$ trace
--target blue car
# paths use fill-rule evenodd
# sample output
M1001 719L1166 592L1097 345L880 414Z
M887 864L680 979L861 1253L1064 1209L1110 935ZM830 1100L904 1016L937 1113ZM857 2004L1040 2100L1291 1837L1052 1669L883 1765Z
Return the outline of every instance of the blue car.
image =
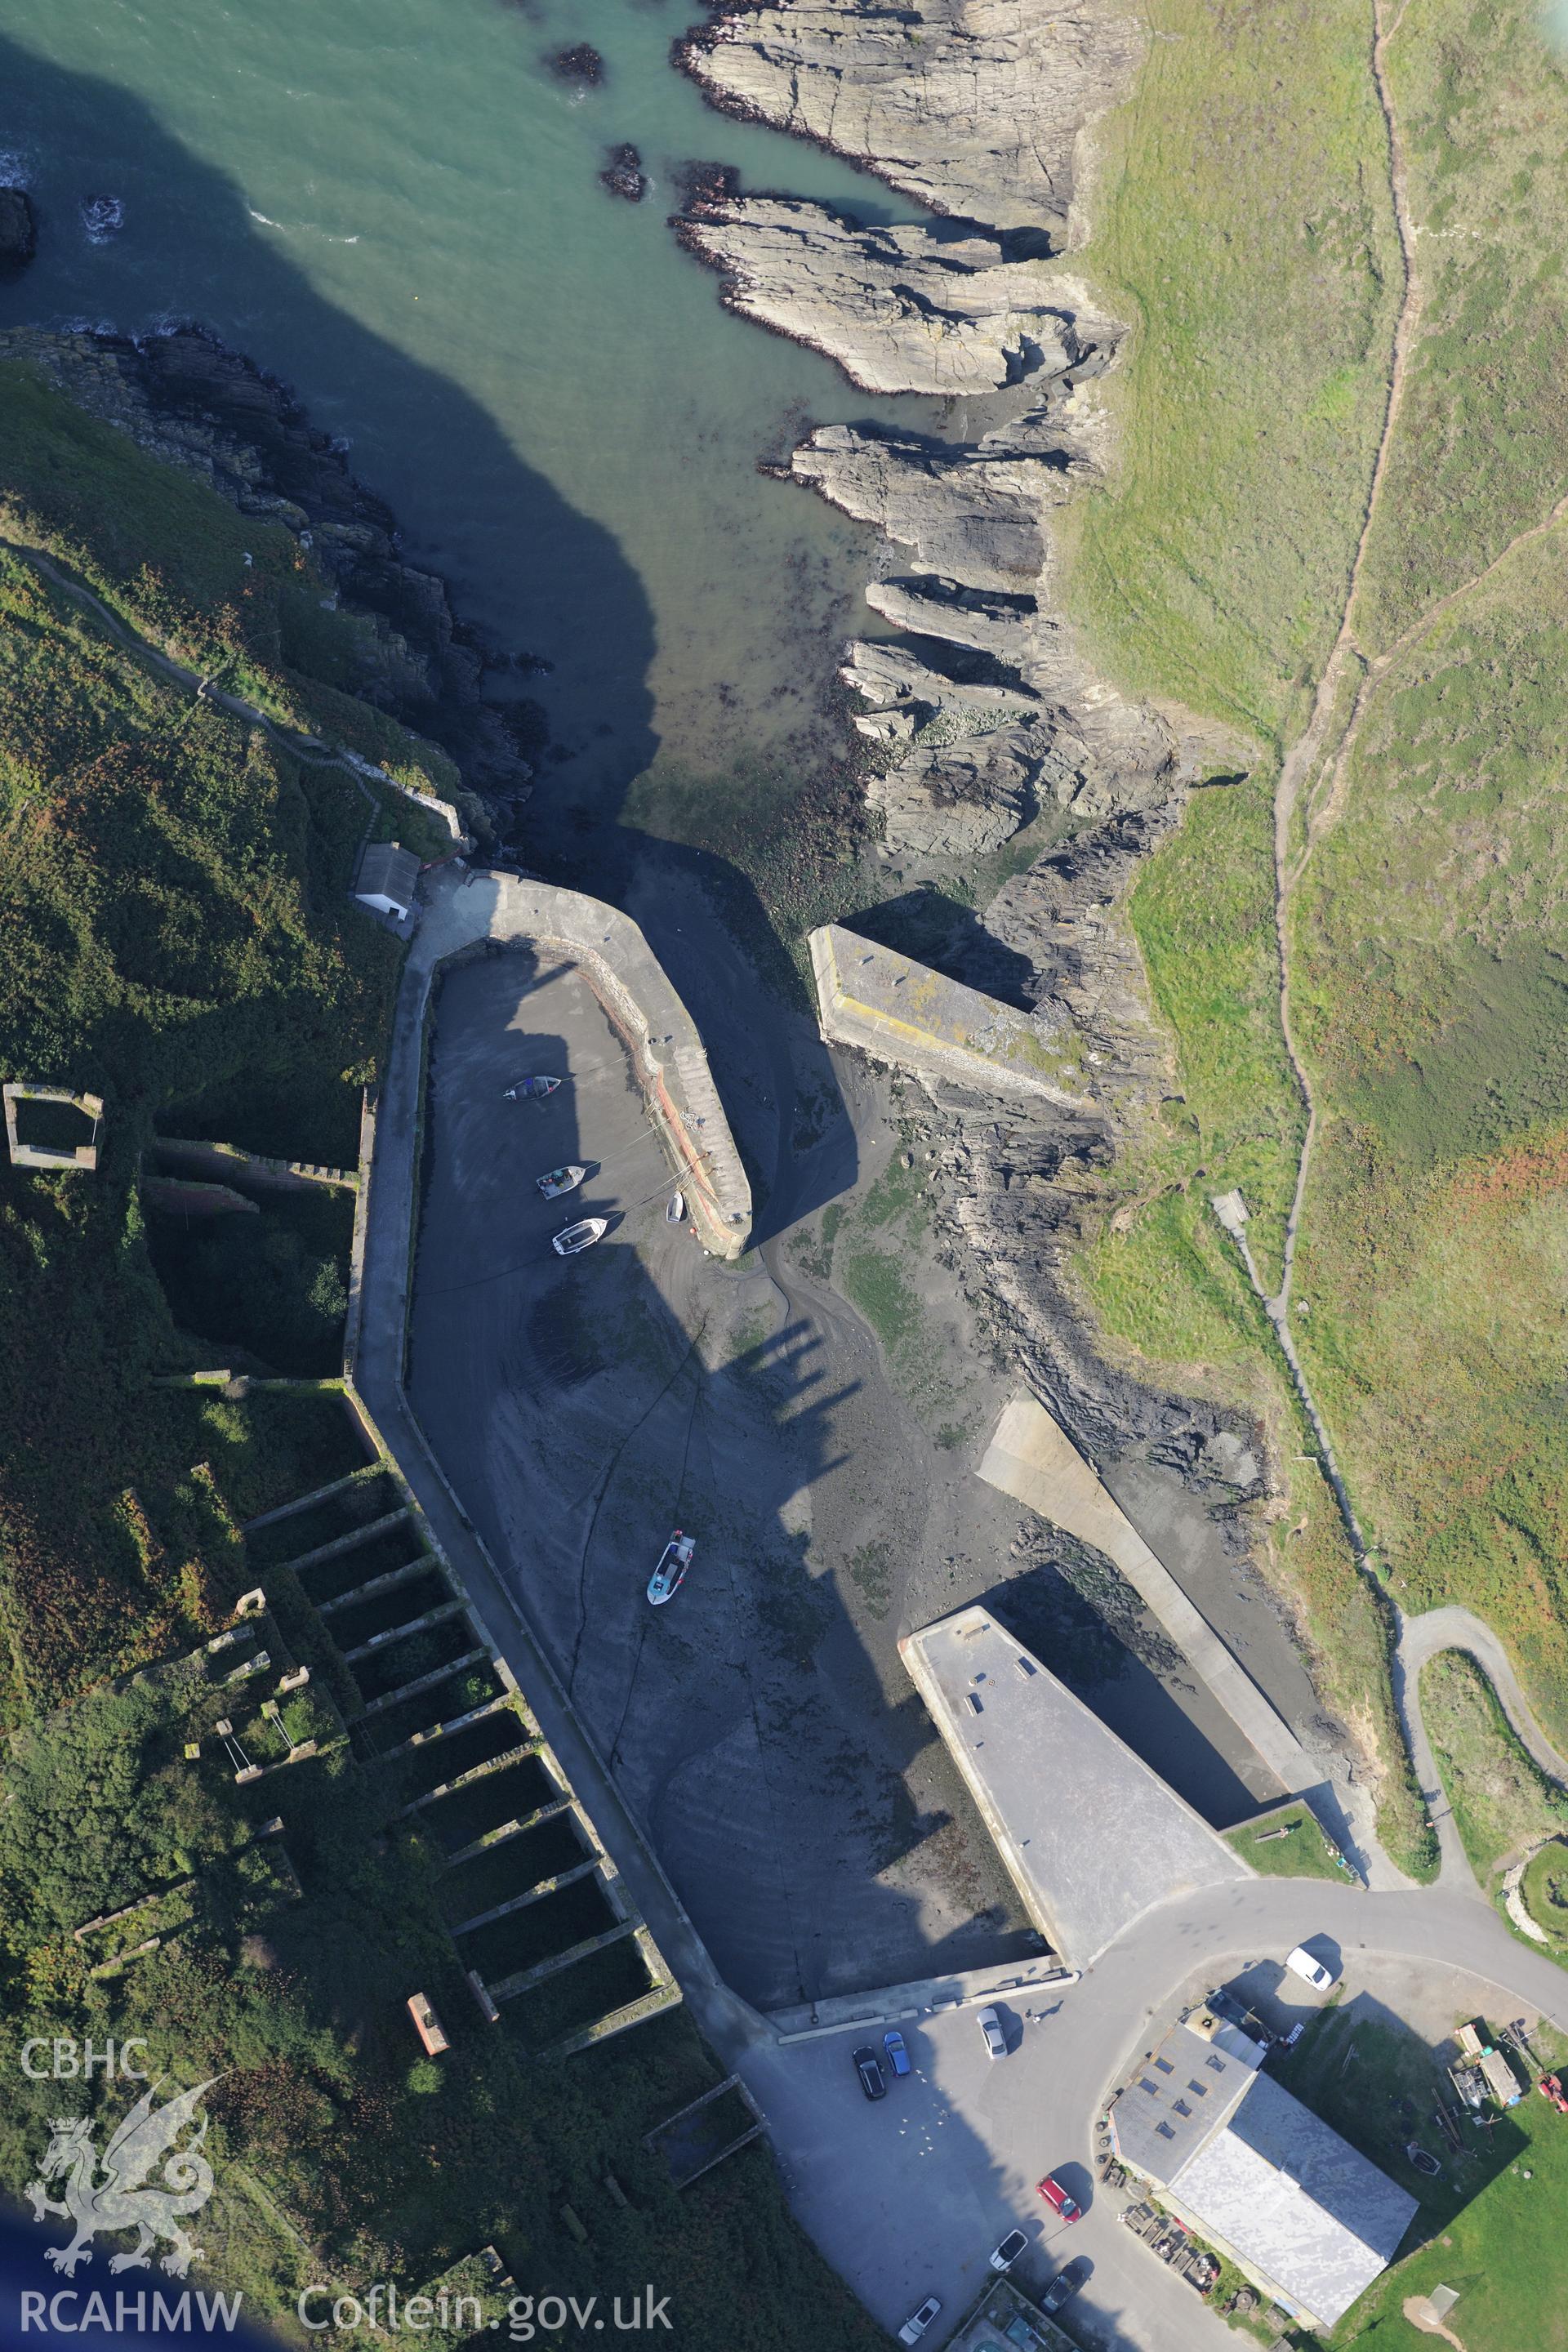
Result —
M883 2046L891 2071L896 2077L907 2076L910 2072L910 2062L902 2035L895 2030L885 2033Z

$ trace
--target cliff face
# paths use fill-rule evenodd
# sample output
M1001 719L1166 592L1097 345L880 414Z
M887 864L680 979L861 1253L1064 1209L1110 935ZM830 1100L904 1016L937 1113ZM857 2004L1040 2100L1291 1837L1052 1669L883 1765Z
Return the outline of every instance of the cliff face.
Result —
M1065 239L1076 187L1081 129L1122 95L1146 42L1136 17L1100 0L903 0L899 6L835 5L835 0L781 0L781 4L725 13L677 46L678 59L717 105L834 148L937 212L1008 228L1044 228Z
M1139 1447L1231 1494L1255 1487L1257 1460L1209 1406L1157 1393L1107 1364L1067 1276L1074 1244L1100 1210L1101 1176L1123 1139L1147 1127L1174 1083L1124 907L1139 863L1173 826L1192 784L1234 763L1230 747L1169 711L1135 701L1097 674L1059 606L1052 527L1059 509L1102 481L1113 455L1097 380L1116 362L1123 336L1058 257L1072 241L1085 128L1126 92L1143 51L1142 33L1109 0L916 0L896 11L837 0L781 0L725 15L677 47L678 59L716 103L831 146L948 217L915 225L863 227L819 205L741 194L720 175L696 185L678 233L722 278L731 307L826 353L864 387L960 397L980 411L972 436L837 425L813 432L781 471L879 532L890 555L866 600L900 635L846 646L840 675L864 705L853 722L876 752L868 790L891 851L938 864L994 850L1050 805L1068 814L1071 837L1007 883L980 917L961 976L1027 1006L1076 1040L1086 1112L1005 1111L936 1084L931 1129L962 1228L1023 1364L1065 1423L1093 1451Z
M343 601L374 625L358 694L444 745L475 790L501 801L526 797L531 771L479 696L485 655L455 621L443 581L405 561L392 509L355 479L341 449L315 427L287 388L198 328L138 340L110 334L23 328L0 334L0 357L37 363L83 410L123 430L150 452L205 481L241 511L284 523L312 553Z

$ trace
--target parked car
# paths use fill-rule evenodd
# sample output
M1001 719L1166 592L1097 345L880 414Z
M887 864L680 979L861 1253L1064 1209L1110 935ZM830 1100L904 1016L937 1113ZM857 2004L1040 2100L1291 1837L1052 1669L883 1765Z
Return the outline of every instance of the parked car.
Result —
M1087 2258L1080 2256L1064 2267L1051 2282L1042 2299L1041 2307L1048 2315L1058 2313L1084 2284L1089 2274L1090 2266Z
M938 2298L930 2297L906 2320L898 2332L898 2339L903 2344L912 2346L923 2336L942 2308Z
M993 2272L1003 2273L1008 2271L1026 2251L1028 2242L1026 2233L1019 2229L1009 2232L992 2252L989 2257L989 2267Z
M994 2007L987 2006L977 2011L977 2021L985 2042L988 2057L993 2061L1007 2056L1007 2043L998 2011Z
M608 1229L608 1220L601 1218L588 1218L568 1226L552 1237L552 1245L556 1254L563 1258L579 1254L597 1242Z
M887 2088L874 2049L868 2045L863 2045L853 2051L852 2057L864 2094L868 2100L879 2100L885 2096Z
M1287 1955L1285 1966L1318 1991L1327 1991L1337 1980L1338 1972L1319 1960L1303 1947L1297 1947Z
M883 2045L888 2063L895 2077L907 2076L910 2072L910 2060L901 2033L895 2030L890 2030L884 2036Z
M1082 2209L1054 2174L1040 2179L1037 2190L1064 2222L1073 2223L1081 2218Z

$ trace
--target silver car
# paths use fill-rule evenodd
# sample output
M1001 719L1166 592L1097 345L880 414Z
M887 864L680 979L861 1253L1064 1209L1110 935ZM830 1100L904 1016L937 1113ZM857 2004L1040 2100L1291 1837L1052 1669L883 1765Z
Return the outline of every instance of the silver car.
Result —
M977 2020L984 2040L988 2056L994 2061L1007 2056L1007 2043L998 2011L994 2007L987 2006L978 2011Z

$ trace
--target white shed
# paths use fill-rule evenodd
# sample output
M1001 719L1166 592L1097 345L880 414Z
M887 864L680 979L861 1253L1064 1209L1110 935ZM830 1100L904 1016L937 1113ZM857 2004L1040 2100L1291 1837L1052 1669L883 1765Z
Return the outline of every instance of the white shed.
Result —
M361 856L353 893L360 902L382 913L405 919L415 907L419 866L415 855L394 841L367 842Z

